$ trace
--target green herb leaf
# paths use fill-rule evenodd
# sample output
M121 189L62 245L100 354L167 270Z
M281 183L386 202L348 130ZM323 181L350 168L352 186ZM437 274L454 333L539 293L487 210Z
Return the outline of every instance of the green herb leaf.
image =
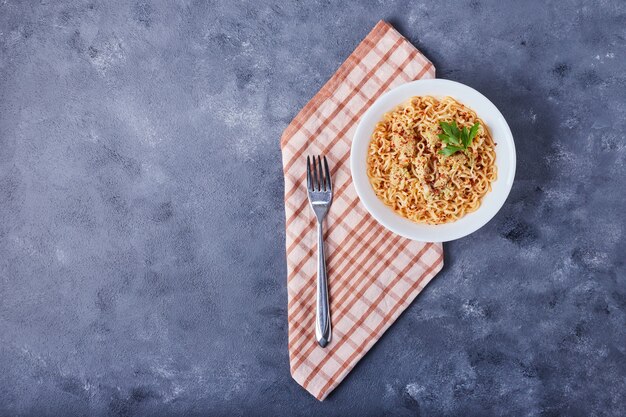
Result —
M441 121L439 123L441 128L444 133L438 134L438 138L447 146L439 151L439 154L449 156L459 151L466 151L471 144L478 131L480 125L477 121L468 131L467 127L463 127L460 131L455 120L450 123Z
M440 125L444 133L437 136L445 143L448 144L461 145L458 139L458 135L453 132L458 131L456 125L456 121L451 124L444 122L440 122Z
M470 129L468 145L467 143L466 147L470 146L472 142L478 131L478 129L480 125L477 121Z
M453 121L451 125L451 130L453 135L458 138L460 136L459 134L459 130L456 121Z
M465 127L464 126L461 132L461 141L464 148L467 148L469 137L469 132L467 128Z
M445 135L452 137L454 137L455 136L452 131L451 129L452 125L445 122L440 122L440 125Z
M444 148L443 148L437 153L447 156L449 156L459 151L461 151L465 149L457 146L449 145Z
M452 143L450 141L450 137L448 135L444 134L439 134L438 136L440 140L444 143L448 144ZM453 142L452 144L454 144Z

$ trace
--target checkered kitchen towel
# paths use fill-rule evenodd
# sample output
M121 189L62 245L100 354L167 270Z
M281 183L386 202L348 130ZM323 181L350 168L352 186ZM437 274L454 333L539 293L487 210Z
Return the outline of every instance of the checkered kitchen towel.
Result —
M361 204L352 183L349 165L351 143L357 123L366 110L381 94L398 85L421 78L434 78L435 70L432 64L388 23L380 21L330 79L288 126L281 139L285 180L286 242L288 276L288 313L290 365L293 378L319 400L323 400L343 379L443 266L443 252L441 243L419 243L397 236L381 226L369 215ZM315 218L308 205L305 180L306 155L327 155L334 184L334 200L326 220L326 249L332 323L332 342L324 349L315 340L316 241Z

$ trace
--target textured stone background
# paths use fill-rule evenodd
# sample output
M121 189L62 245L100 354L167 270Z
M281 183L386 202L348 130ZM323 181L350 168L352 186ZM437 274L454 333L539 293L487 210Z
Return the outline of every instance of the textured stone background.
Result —
M79 0L36 2L3 0L0 11L0 415L273 415L429 415L626 416L626 255L624 177L626 173L626 6L623 1L468 1L351 3L258 1L236 5L229 1L92 2ZM290 379L287 354L283 192L279 136L290 120L382 17L391 22L435 63L439 77L457 80L479 89L499 107L512 126L518 150L518 173L511 195L499 215L478 233L446 246L447 266L327 401L320 404Z

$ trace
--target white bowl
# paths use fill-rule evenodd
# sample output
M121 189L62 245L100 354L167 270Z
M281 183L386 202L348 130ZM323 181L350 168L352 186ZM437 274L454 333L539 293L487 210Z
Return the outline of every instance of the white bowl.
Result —
M505 119L495 105L479 92L460 83L442 79L430 79L411 82L397 87L383 95L369 108L359 122L352 144L350 163L353 182L360 199L364 206L377 221L392 232L413 240L427 242L445 242L461 238L475 232L493 218L505 202L513 183L516 169L516 154L512 133ZM426 96L441 98L450 96L475 111L488 127L495 142L497 178L492 184L492 190L485 195L478 209L453 222L439 225L432 225L416 223L401 216L383 203L376 195L367 177L367 154L371 136L377 123L382 120L383 115L414 96Z

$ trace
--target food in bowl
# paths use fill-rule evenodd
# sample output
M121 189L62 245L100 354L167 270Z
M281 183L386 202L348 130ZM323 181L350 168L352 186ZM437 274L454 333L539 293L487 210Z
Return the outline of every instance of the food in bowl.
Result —
M382 121L377 124L370 140L367 158L367 175L377 197L386 205L402 216L417 223L440 224L453 222L480 207L482 199L491 189L491 184L497 177L495 145L487 126L474 111L448 96L440 100L431 96L414 96L404 104L385 114Z

